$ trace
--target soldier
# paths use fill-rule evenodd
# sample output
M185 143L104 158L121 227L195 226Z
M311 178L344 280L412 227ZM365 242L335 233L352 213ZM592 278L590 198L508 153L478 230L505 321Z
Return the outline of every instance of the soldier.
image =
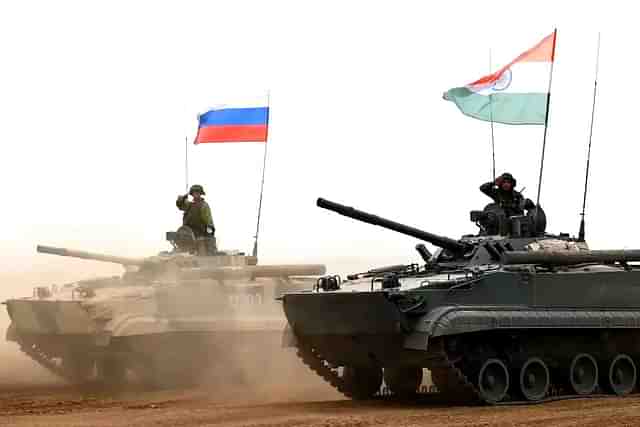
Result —
M515 178L509 173L504 173L493 182L488 182L480 186L480 191L488 196L505 211L505 215L508 217L524 214L524 209L529 210L535 208L535 204L529 199L523 197L521 193L515 190L516 182Z
M192 185L188 194L179 196L176 201L176 205L180 210L184 211L183 220L183 225L190 227L196 236L202 236L213 235L215 232L210 208L206 201L201 197L206 193L201 185ZM189 195L194 199L191 201L187 200Z

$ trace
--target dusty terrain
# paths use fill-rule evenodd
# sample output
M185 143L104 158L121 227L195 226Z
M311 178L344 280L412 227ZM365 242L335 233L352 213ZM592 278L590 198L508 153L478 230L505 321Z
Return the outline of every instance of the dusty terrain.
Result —
M0 424L30 426L156 426L197 426L201 425L230 426L377 426L381 425L400 426L481 426L492 425L503 426L526 425L589 426L616 426L640 424L640 398L575 400L524 407L453 407L419 404L402 404L390 402L354 402L328 396L326 392L317 389L318 396L292 393L285 387L277 387L257 393L218 393L212 390L113 395L84 393L65 386L5 386L0 389ZM323 395L325 399L317 399Z
M345 399L298 362L293 352L280 349L269 358L275 361L267 366L246 359L237 365L249 376L259 370L261 381L234 381L237 376L232 375L223 383L206 384L197 390L152 392L141 390L131 390L124 392L106 392L88 388L80 389L68 385L19 353L16 344L4 342L4 330L8 322L5 310L0 306L0 425L35 426L191 426L207 425L228 426L389 426L481 426L494 425L503 426L526 425L597 426L640 425L640 396L622 399L587 399L557 402L533 406L487 407L453 407L426 402L403 404L387 401L353 402ZM37 278L16 275L8 280L0 280L5 286L0 292L2 298L30 293L30 283L38 282Z

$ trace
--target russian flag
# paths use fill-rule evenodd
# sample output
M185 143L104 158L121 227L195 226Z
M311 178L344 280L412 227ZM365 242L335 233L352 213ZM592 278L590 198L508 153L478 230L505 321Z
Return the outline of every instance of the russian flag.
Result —
M266 142L268 133L269 107L253 107L249 108L223 108L210 110L199 116L199 127L194 144L207 143L242 142Z

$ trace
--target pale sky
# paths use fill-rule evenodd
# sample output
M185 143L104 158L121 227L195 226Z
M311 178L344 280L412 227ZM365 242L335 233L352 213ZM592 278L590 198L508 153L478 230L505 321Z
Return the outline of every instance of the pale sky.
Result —
M488 74L490 48L495 66L502 66L558 27L548 139L541 200L549 219L548 231L578 233L592 97L597 33L602 32L601 58L587 215L587 238L593 248L640 248L640 228L636 223L639 140L635 94L640 65L636 52L640 34L634 2L511 2L237 1L169 2L25 1L0 3L0 142L2 211L1 272L59 263L64 260L34 253L38 243L141 256L167 249L163 232L177 227L182 219L173 202L184 189L184 138L194 139L197 114L208 105L224 103L241 96L271 93L271 124L260 242L262 262L315 261L348 255L379 261L416 260L414 239L345 218L315 207L316 197L324 197L452 238L477 231L467 213L490 202L477 188L491 177L489 124L463 116L452 103L442 100L442 92ZM222 247L250 251L255 228L263 145L249 143L189 146L190 182L205 186ZM495 125L497 172L512 172L527 196L535 200L543 127Z

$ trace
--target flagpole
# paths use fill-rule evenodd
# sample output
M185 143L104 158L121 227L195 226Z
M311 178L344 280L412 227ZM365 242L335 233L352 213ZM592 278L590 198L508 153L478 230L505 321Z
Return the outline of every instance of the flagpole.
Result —
M492 105L492 93L489 94L490 114L491 140L492 152L492 172L491 181L495 180L496 175L495 160L495 155L494 132L493 110ZM492 62L491 49L489 49L489 73L492 74Z
M252 255L257 258L258 254L258 240L260 225L261 211L263 196L266 166L267 154L268 141L269 127L269 118L267 114L267 125L264 151L262 172L260 193L259 196L259 202L257 219L256 232L254 238L254 244L253 251ZM267 95L267 110L269 115L270 107L270 93L268 90Z
M549 82L546 103L546 107L544 127L543 142L539 175L538 187L536 203L536 206L539 206L540 198L541 185L544 162L546 145L547 132L548 126L549 108L550 102L553 70L555 59L555 49L556 45L557 29L554 29L553 43L552 47L551 60L551 64L549 78Z
M185 193L188 193L189 187L188 180L189 182L188 167L188 137L189 136L185 135Z
M590 157L592 141L592 137L597 90L597 85L599 66L600 36L598 32L596 58L595 75L593 93L592 109L587 157L585 180L582 209L578 240L583 242L585 239L585 223L584 221L585 213L587 192L590 163Z

